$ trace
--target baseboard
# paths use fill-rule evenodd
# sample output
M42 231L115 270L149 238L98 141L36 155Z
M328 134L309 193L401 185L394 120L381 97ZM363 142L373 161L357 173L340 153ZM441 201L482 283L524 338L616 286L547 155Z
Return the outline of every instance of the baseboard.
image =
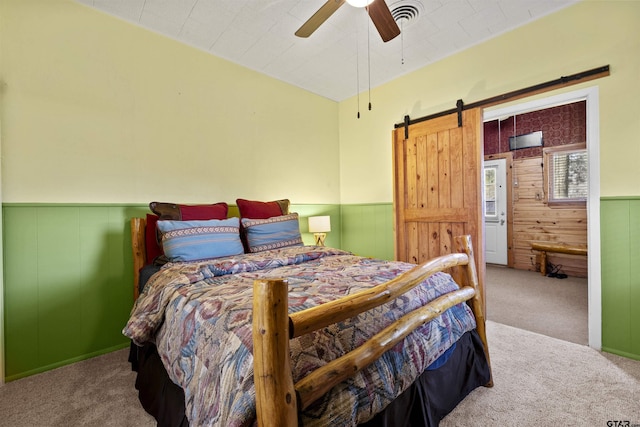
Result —
M10 382L33 375L41 373L64 366L78 362L126 348L130 346L130 342L125 342L121 344L93 352L48 365L39 367L29 371L21 372L18 374L6 377L4 382Z

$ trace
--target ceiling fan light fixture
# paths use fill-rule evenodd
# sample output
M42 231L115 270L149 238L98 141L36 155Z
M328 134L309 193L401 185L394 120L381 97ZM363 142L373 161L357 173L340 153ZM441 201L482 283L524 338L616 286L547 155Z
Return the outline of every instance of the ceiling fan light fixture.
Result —
M309 36L346 2L355 7L362 8L366 7L368 15L375 26L383 42L387 42L400 35L401 31L388 6L384 0L327 0L295 33L296 36L305 38Z
M375 0L346 0L347 3L354 7L360 8L365 7L371 4Z

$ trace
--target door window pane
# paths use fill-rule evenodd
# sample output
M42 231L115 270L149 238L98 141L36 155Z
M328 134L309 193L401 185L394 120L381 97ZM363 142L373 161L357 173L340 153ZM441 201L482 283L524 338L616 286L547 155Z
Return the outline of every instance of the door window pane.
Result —
M485 217L497 217L496 206L496 193L497 195L496 183L497 167L489 166L484 168L484 177L485 213Z

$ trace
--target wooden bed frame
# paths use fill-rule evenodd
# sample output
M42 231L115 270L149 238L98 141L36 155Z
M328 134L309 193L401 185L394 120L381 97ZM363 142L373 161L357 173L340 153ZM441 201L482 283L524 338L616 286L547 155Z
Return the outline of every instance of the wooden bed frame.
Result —
M471 238L467 235L454 238L457 252L432 259L387 282L367 290L292 314L288 314L288 283L285 279L255 280L254 285L253 311L254 372L258 426L266 427L297 426L299 413L336 385L370 364L420 326L432 320L451 307L462 302L468 303L476 319L476 330L482 342L489 369L490 363L485 324L482 295L477 275ZM290 361L289 340L341 321L381 305L407 292L435 273L441 271L449 272L460 286L458 290L448 293L409 313L383 330L359 347L309 374L294 384ZM148 262L145 258L145 219L132 217L131 224L132 245L134 258L134 299L138 297L138 271ZM487 387L494 385L490 376Z

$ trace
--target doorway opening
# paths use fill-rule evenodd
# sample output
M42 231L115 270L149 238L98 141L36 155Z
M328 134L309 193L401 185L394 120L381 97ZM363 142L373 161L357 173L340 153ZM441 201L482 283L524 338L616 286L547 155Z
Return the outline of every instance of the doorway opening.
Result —
M589 164L587 176L588 194L584 207L586 227L584 238L589 248L586 264L583 268L588 278L588 341L590 346L597 349L601 348L601 315L600 246L599 231L600 227L599 208L600 193L599 184L599 122L598 91L597 86L577 91L484 111L484 122L496 121L499 125L502 120L537 111L565 106L577 103L583 103L585 120L584 137ZM529 242L525 243L518 250L514 236L509 236L507 247L509 256L507 265L523 268L523 263L528 263L526 268L532 270L536 268ZM526 156L527 150L542 150L541 146L514 149L500 150L512 155L512 161L520 166L533 170L545 167L540 160L526 160L534 156ZM512 203L511 209L506 212L513 212L513 202L520 197L522 191L530 191L527 182L521 180L529 178L525 174L519 175L513 173L512 178L507 178L512 194L507 196L507 203ZM545 190L535 191L529 199L546 202ZM500 152L489 153L484 159L491 160L490 156L501 156ZM540 220L541 213L534 213L534 222ZM485 220L485 230L491 226ZM522 135L516 130L512 136ZM571 266L576 272L580 266ZM510 225L508 216L505 225ZM516 169L512 167L511 171L525 169ZM539 170L536 175L541 176Z

